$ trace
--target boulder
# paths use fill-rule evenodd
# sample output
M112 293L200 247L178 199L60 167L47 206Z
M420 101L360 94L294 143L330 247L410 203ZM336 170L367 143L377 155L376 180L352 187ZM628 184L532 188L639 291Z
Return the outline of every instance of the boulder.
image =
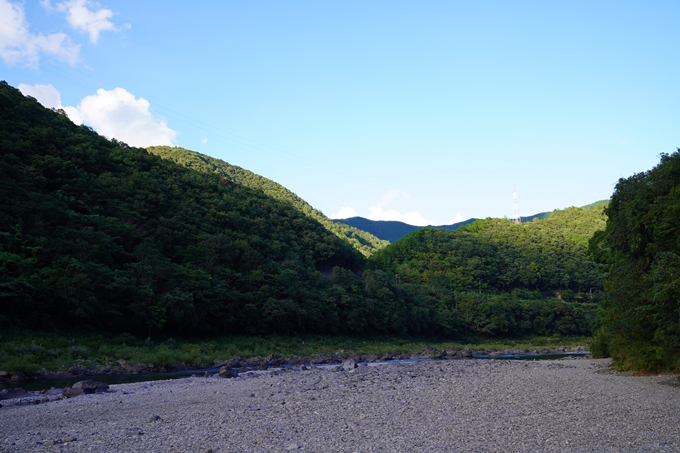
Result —
M223 378L233 378L238 376L238 371L228 366L222 366L219 371L218 375Z
M42 395L51 396L55 396L63 394L63 390L61 389L56 388L52 387L51 389L47 390L43 390L39 393Z
M76 397L85 394L85 393L82 388L74 388L66 386L62 391L62 393L65 397L70 398Z
M0 400L9 399L23 398L29 396L31 394L22 388L11 388L9 389L3 389L0 393Z
M340 367L342 371L351 371L357 368L357 366L356 362L352 359L348 359L344 361Z
M98 381L94 381L91 379L85 379L87 380L77 382L71 386L71 389L76 391L80 390L84 393L88 394L95 393L103 393L110 389L108 385Z

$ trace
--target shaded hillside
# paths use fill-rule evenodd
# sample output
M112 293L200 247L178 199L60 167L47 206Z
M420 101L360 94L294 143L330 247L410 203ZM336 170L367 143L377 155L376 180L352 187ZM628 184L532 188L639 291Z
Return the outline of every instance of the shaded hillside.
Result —
M85 126L75 126L65 114L43 108L38 102L1 82L0 95L0 326L116 331L218 334L290 332L387 332L391 329L381 314L388 311L402 317L407 315L391 308L393 303L408 305L381 283L379 272L364 272L370 284L357 277L364 257L315 220L264 193L226 180L218 175L196 172L115 140L107 140Z
M226 179L249 188L259 190L275 199L288 203L300 212L309 217L320 222L323 226L337 236L345 240L366 257L387 245L386 241L379 239L370 233L352 226L336 223L314 208L295 194L279 184L240 167L229 164L221 160L179 147L156 146L146 148L149 152L197 171L220 175Z
M423 262L421 275L398 272L410 281L399 280L390 260L367 262L356 249L289 204L266 195L263 191L232 182L225 175L190 168L114 140L106 140L87 127L74 125L63 112L50 111L5 83L0 83L0 329L15 327L42 330L131 332L146 335L207 335L294 333L328 333L454 336L470 332L481 335L570 334L590 333L589 309L562 301L479 294L447 284L441 269L426 267L442 259L438 246L426 253L415 240L412 252ZM401 241L382 258L401 250L411 236L434 231L447 235L458 233L424 228ZM457 259L471 263L465 252ZM568 238L556 236L557 245ZM480 227L478 222L465 228Z

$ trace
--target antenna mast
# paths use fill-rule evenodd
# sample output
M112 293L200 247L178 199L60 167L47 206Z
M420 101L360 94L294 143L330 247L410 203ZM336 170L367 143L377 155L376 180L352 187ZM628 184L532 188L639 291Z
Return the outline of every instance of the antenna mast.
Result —
M518 202L518 198L516 189L513 189L513 199L514 217L513 222L516 224L520 224L522 223L521 218L519 214Z

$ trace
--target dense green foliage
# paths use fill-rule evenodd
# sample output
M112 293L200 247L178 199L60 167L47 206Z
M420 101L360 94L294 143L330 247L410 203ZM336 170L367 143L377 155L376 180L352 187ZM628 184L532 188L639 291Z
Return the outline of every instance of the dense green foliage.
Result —
M555 211L549 219L529 223L517 224L505 219L493 219L479 220L454 232L432 228L425 228L410 234L398 242L375 254L369 261L372 265L398 275L404 283L427 284L436 280L452 291L490 291L496 293L515 291L524 294L535 292L542 296L559 296L566 300L592 301L593 297L602 287L599 266L590 260L587 254L587 243L593 233L605 225L602 209L569 208L561 211Z
M147 147L150 153L175 162L193 170L220 175L224 179L252 189L260 190L267 195L277 200L286 202L305 215L319 222L327 229L340 238L345 240L367 257L381 248L385 247L388 243L363 230L331 220L288 189L275 182L237 166L231 165L221 160L179 147L159 146Z
M236 335L285 334L418 335L456 337L467 334L487 336L590 334L593 304L580 304L597 299L599 284L596 266L582 257L585 245L601 216L601 211L567 211L543 221L517 226L503 220L479 221L458 232L423 229L375 253L369 261L349 245L342 230L330 231L314 218L322 215L278 185L220 161L176 148L152 148L153 153L101 137L86 126L76 126L61 112L46 109L3 82L0 86L0 327L17 326L24 329L129 332L139 335Z
M73 366L94 373L101 372L102 367L120 367L120 358L132 366L143 364L144 368L159 371L181 363L191 368L207 368L226 361L236 355L246 360L253 357L266 357L274 354L295 363L301 358L320 360L340 360L346 357L364 356L368 359L422 355L435 356L444 351L451 353L462 350L466 347L478 353L488 353L494 351L523 351L544 350L548 348L577 347L586 344L587 339L583 337L540 337L488 340L476 338L466 338L462 341L441 341L429 336L425 338L387 337L356 338L352 336L288 335L238 335L197 339L182 339L166 338L152 341L140 339L126 333L118 335L86 334L63 334L31 331L9 331L0 335L0 370L11 372L37 372L43 369L55 372L64 372Z
M596 234L590 241L590 250L595 258L610 265L606 282L607 296L604 302L604 325L596 337L595 348L600 355L611 355L617 365L626 369L657 371L662 370L680 370L680 150L670 155L661 155L661 162L653 169L619 181L606 212L608 218L605 230Z
M106 140L85 126L75 126L66 116L49 110L4 83L0 89L0 324L40 328L74 328L140 332L153 328L169 332L238 333L284 332L387 331L389 321L372 315L392 310L380 300L364 297L381 273L365 273L367 291L355 273L361 268L362 256L311 218L259 191L226 181L218 175L197 172L119 142Z
M456 328L481 334L566 333L587 333L591 328L596 303L602 292L601 267L590 260L587 254L587 242L593 233L605 225L602 209L570 208L562 211L555 211L548 219L524 224L517 224L505 219L480 220L453 232L434 228L420 229L373 255L368 262L368 268L381 268L399 280L406 291L419 294L423 300L429 300L440 328L449 329Z
M411 225L398 221L380 221L372 220L361 217L353 217L351 218L335 220L336 223L341 223L366 231L379 238L394 243L401 239L407 235L424 227ZM480 219L472 218L460 222L449 225L431 226L428 228L434 228L455 231ZM520 218L523 223L547 219L553 215L556 211L544 212ZM601 207L609 201L607 200L603 200L581 207L587 209Z

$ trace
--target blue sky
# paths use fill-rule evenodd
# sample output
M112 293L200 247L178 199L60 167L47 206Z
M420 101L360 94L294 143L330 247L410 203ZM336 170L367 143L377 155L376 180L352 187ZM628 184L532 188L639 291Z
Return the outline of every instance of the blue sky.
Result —
M165 2L61 0L0 0L0 77L51 107L63 107L74 121L89 124L104 135L136 145L173 144L217 157L279 182L328 215L358 215L379 220L393 219L415 224L445 224L472 217L513 217L512 192L517 189L521 216L608 199L618 179L653 168L660 153L673 153L680 144L680 35L678 2L506 1L464 2L301 2Z

